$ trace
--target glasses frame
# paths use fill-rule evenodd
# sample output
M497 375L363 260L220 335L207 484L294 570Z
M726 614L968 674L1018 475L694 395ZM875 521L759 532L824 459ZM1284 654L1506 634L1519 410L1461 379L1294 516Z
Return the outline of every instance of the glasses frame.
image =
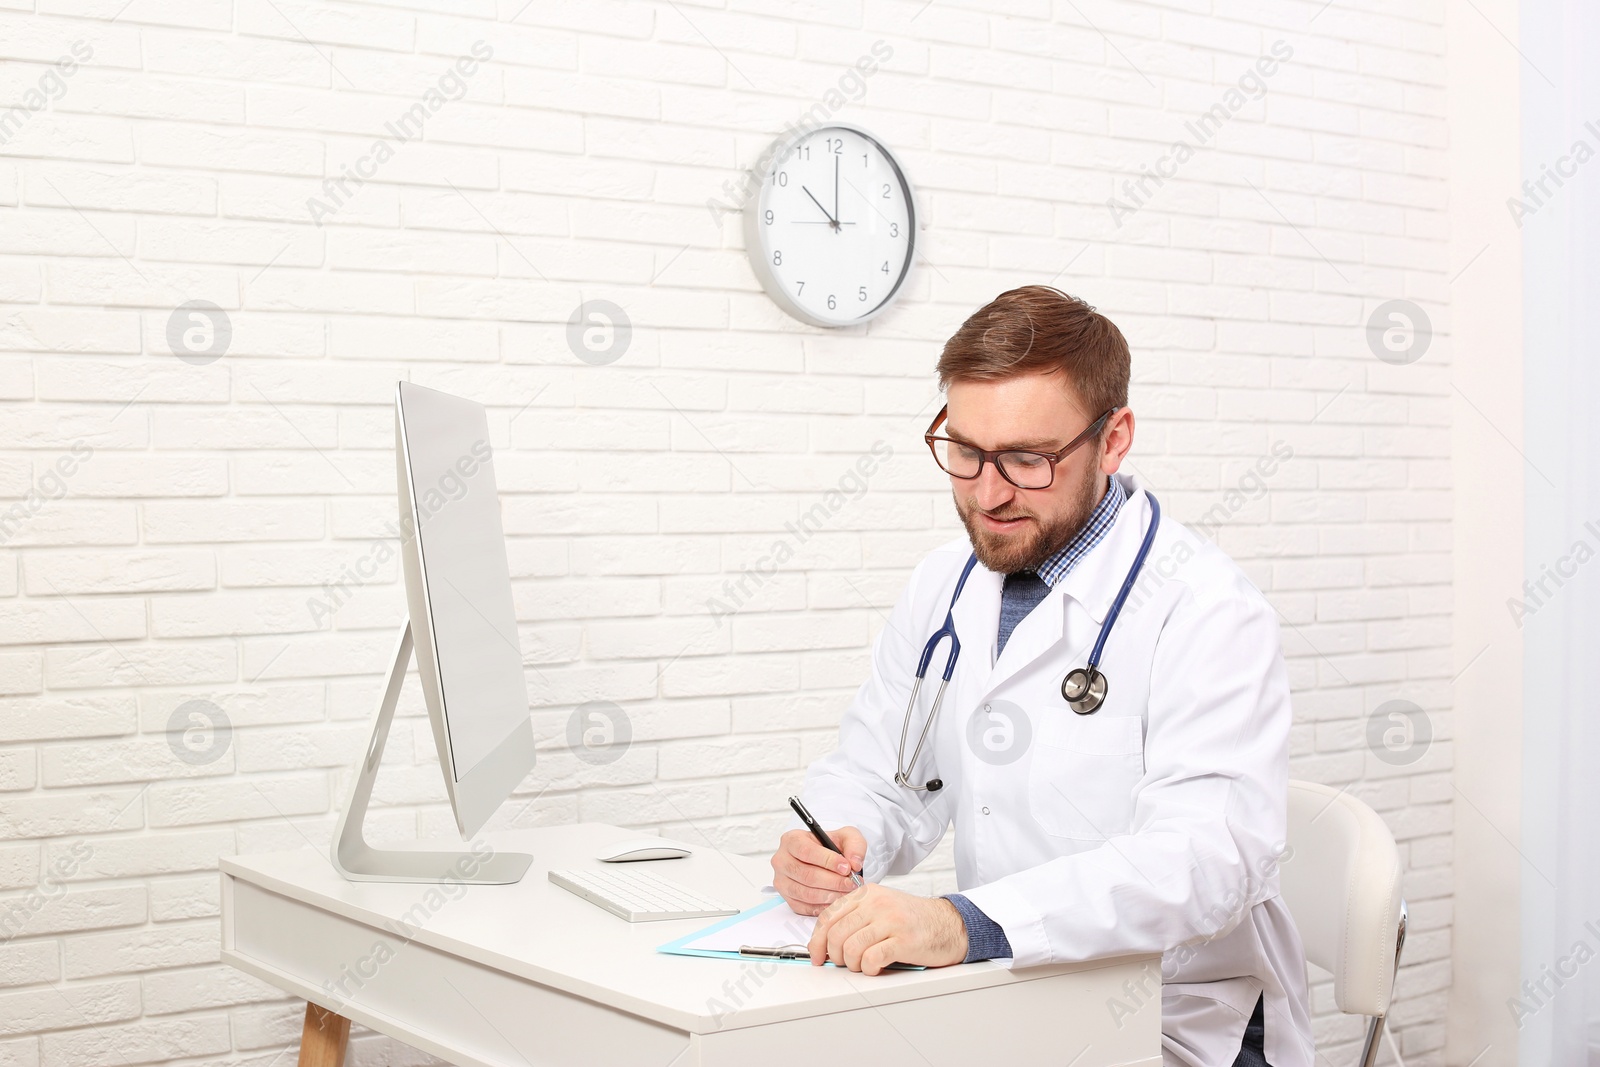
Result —
M935 433L948 417L948 405L944 405L923 436L937 465L950 477L973 481L981 477L985 464L992 463L1003 479L1017 488L1027 490L1046 489L1053 485L1057 465L1087 441L1099 433L1113 414L1120 410L1120 406L1112 406L1060 450L1053 452L1014 448L995 450L984 450L969 443ZM1050 479L1042 486L1024 486L1013 479L999 461L999 457L1008 454L1021 454L1041 457L1049 463ZM939 460L936 444L940 440L977 452L979 456L978 470L972 475L961 475L951 472Z

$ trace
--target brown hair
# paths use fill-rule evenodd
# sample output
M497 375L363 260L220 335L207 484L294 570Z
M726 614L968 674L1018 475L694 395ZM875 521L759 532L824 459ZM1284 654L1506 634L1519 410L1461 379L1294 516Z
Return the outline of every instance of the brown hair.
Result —
M1084 417L1094 419L1112 407L1126 406L1131 363L1129 346L1117 326L1082 300L1045 285L1029 285L1005 292L970 316L946 342L936 366L941 390L954 381L993 381L1031 373L1062 373L1088 407Z

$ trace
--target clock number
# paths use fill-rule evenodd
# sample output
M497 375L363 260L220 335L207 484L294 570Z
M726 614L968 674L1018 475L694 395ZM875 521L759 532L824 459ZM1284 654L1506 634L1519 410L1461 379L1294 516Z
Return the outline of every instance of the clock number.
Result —
M863 302L869 299L865 285L858 288L858 300Z
M802 144L795 149L797 158L802 159L810 159L810 144Z
M804 281L797 281L797 295L803 292Z
M890 185L886 183L883 185L882 198L890 198Z
M898 223L891 223L890 228L890 237L898 237Z
M889 264L886 259L880 269L882 273L889 274Z
M787 186L787 172L780 171L774 174L774 184L780 186Z
M833 138L826 139L827 150L833 154L842 154L843 143L842 139Z
M836 299L834 295L830 294L827 299L827 305L830 310L834 310L836 307Z
M774 250L773 255L773 264L777 266L782 264L782 255L781 250Z
M774 213L771 209L765 211L764 215L765 223L770 226L774 220Z
M863 153L863 163L864 167L870 167L869 157L869 153Z

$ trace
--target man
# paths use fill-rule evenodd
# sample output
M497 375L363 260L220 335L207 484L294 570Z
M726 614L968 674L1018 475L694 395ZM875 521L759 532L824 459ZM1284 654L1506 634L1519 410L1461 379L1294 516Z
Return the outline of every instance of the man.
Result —
M1278 893L1277 861L1285 846L1290 701L1275 612L1230 559L1157 509L1148 492L1120 470L1133 442L1128 345L1114 324L1081 301L1045 286L1009 290L970 317L945 345L936 370L949 403L928 431L933 458L946 472L967 535L931 553L917 568L874 647L871 671L842 720L839 747L809 768L803 798L844 854L827 851L795 821L772 858L775 886L797 913L820 915L810 945L811 959L877 975L892 961L937 967L988 958L1015 967L1161 951L1163 1058L1168 1065L1310 1067L1312 1055L1302 942ZM959 892L930 900L876 884L883 875L908 872L938 844L953 819ZM1112 615L1098 667L1104 703L1068 702L1067 672L1083 667ZM948 613L961 644L955 668L930 724L951 644L946 638L929 661L927 684L914 689L916 664ZM1142 549L1148 553L1119 615L1112 608Z

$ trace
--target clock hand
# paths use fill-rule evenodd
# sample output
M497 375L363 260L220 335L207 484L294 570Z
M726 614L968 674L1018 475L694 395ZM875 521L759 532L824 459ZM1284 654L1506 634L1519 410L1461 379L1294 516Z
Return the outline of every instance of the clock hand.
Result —
M814 202L827 218L830 225L837 226L837 220L820 203L813 194L811 194L808 188L802 185L802 189Z
M835 154L835 199L833 217L836 229L839 221L839 179L840 159L839 155Z

